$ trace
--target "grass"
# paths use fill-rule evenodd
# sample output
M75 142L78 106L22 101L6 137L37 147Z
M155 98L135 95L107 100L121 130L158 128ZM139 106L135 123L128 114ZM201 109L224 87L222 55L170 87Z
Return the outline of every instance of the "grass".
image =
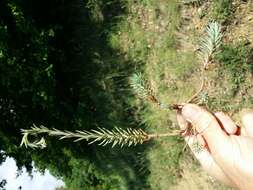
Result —
M152 90L163 103L168 104L179 102L183 102L193 95L199 83L194 84L192 81L197 81L198 75L196 71L199 66L196 62L196 57L193 51L179 51L179 42L177 38L177 33L180 26L181 20L179 5L178 1L172 0L170 2L162 0L150 1L129 1L127 17L115 28L115 33L111 35L110 41L113 48L119 48L121 52L124 56L126 61L133 61L137 64L143 64L141 72L146 79L150 81ZM184 145L184 141L178 137L173 137L165 139L159 140L152 146L150 146L147 156L150 163L149 168L150 173L148 179L148 181L152 189L167 189L175 183L179 177L180 165L180 160L183 158L182 153ZM176 128L175 121L175 113L167 110L162 110L155 106L149 103L141 104L138 100L133 102L133 106L138 106L142 123L148 132L166 132ZM135 71L140 72L140 70Z
M237 113L244 107L250 107L252 100L251 96L252 90L252 64L251 64L253 53L253 49L246 41L242 41L237 43L231 43L223 45L221 53L216 56L217 64L219 64L214 70L209 72L209 77L210 81L216 81L209 85L208 92L207 90L208 97L206 102L206 106L213 110L222 110L228 112L232 114Z
M189 47L181 49L182 41L179 40L178 33L181 29L181 20L179 2L176 0L167 1L163 0L152 1L128 1L128 13L121 23L115 27L115 31L109 38L112 47L120 49L121 53L124 57L126 62L133 61L138 65L142 65L141 69L137 66L136 72L141 72L150 83L153 91L162 103L168 104L185 101L192 96L200 84L199 61L193 49ZM243 106L247 106L250 101L249 94L243 97L239 93L245 93L251 79L251 68L247 61L251 55L251 50L244 43L224 45L220 54L215 58L216 66L205 74L208 79L207 89L201 95L202 99L202 103L213 110L220 110L232 112L238 111ZM165 139L157 140L149 149L147 155L149 162L148 168L149 172L148 182L152 189L160 190L174 188L174 184L181 180L182 163L190 163L187 167L187 171L194 174L193 169L196 165L191 156L187 156L189 151L183 152L184 142L180 137L174 137ZM162 110L151 104L147 103L143 103L137 100L132 102L132 105L138 107L138 114L141 118L141 124L145 126L146 130L150 132L166 132L176 128L175 113L172 111ZM233 12L232 1L224 0L215 0L212 5L212 17L224 24L228 22L232 17ZM195 182L199 186L195 189L201 189L201 183L207 183L206 179L199 177ZM191 43L196 44L199 37L194 33L194 38L188 38L186 43ZM216 184L209 184L208 187L212 187L216 189L226 189ZM224 88L228 91L224 94ZM239 101L239 104L233 103Z
M251 47L247 46L245 42L240 42L239 44L231 45L232 44L224 45L222 53L217 56L217 58L221 65L221 69L220 74L222 75L227 74L228 76L229 83L230 85L228 86L230 93L229 95L233 97L236 96L242 85L245 85L247 76L252 70L252 65L248 62L250 62L249 58L252 56L252 52L253 52Z
M222 23L224 23L230 20L233 12L234 11L233 2L232 0L214 0L212 4L212 15L213 19Z

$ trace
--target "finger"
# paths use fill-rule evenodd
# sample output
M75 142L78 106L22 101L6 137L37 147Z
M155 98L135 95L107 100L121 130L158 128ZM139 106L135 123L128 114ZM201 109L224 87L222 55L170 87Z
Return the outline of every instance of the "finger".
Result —
M230 155L226 155L230 152L228 151L223 152L229 147L229 139L225 132L222 130L218 122L214 116L209 112L198 106L193 104L186 104L182 109L182 116L194 126L198 132L202 134L207 143L210 150L215 157L220 160L224 160L218 158L228 156Z
M207 171L207 173L219 181L226 185L231 186L233 187L234 185L232 182L217 164L212 157L208 150L208 148L204 139L199 133L197 136L187 136L186 135L185 140L188 145L196 158L200 163L202 165L203 169ZM187 130L188 127L191 127L189 123L184 118L181 114L181 112L178 112L177 117L178 123L180 127L181 130ZM196 147L196 143L198 143L200 147L196 148Z
M240 134L243 136L247 136L247 133L244 126L243 126L241 127L240 128Z
M215 113L215 115L222 125L225 130L228 134L235 134L237 131L237 127L233 120L226 114L222 112L219 112Z
M188 144L193 153L196 158L200 163L203 168L208 174L224 184L232 187L236 187L235 186L233 183L227 176L214 160L212 156L207 149L204 148L200 151L196 151L195 148L196 138L193 136L189 137L186 137Z
M189 124L183 117L179 111L178 111L177 115L177 119L180 129L183 130L183 131L188 129L189 125Z
M249 109L245 109L247 110L243 110L241 114L241 118L245 132L245 135L251 137L253 137L253 110Z
M189 122L186 121L183 117L179 111L177 115L177 120L181 130L185 131L186 132L182 135L186 135L186 137L189 136L193 135L191 134L187 134L187 128L188 130L190 126L191 127ZM202 147L206 147L206 143L203 137L201 136L203 135L198 134L196 137L196 138L198 142ZM187 143L187 138L185 139L186 141Z
M205 147L206 149L207 145L202 135L200 134L199 133L196 137L198 142L199 143L201 147Z

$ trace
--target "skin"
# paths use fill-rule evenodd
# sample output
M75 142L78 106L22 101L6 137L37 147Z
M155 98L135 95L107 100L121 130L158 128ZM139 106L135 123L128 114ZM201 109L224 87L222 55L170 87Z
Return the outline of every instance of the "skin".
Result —
M243 126L240 129L229 116L222 112L216 113L212 113L194 104L186 104L178 113L177 118L181 129L185 129L188 127L194 127L199 134L196 136L186 136L185 139L192 150L195 156L199 161L204 169L213 177L219 181L233 188L243 190L253 190L253 110L246 110L242 112L241 117ZM193 144L197 140L204 148L200 151L194 151Z

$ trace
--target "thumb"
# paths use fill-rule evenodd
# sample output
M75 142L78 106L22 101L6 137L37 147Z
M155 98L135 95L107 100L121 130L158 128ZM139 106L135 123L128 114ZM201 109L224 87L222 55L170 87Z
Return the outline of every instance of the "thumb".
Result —
M195 127L198 132L202 134L205 139L211 152L214 157L226 156L225 151L226 153L226 150L229 145L229 139L225 132L222 129L216 118L209 112L206 110L194 104L186 104L182 109L182 116Z
M243 125L245 128L246 135L250 137L253 137L253 110L249 109L245 109L247 110L243 110L241 114L241 118Z

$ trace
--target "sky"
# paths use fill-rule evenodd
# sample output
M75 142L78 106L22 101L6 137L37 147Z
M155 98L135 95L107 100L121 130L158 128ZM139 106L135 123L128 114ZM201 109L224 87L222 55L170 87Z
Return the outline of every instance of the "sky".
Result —
M5 178L7 181L6 187L5 185L6 190L17 190L19 186L22 186L22 190L53 190L57 187L60 187L64 185L63 181L57 179L50 174L48 170L45 171L44 175L34 170L33 173L33 178L29 177L28 174L25 169L23 169L23 173L17 178L16 179L17 169L16 164L14 159L9 157L7 157L5 162L0 166L0 181Z

